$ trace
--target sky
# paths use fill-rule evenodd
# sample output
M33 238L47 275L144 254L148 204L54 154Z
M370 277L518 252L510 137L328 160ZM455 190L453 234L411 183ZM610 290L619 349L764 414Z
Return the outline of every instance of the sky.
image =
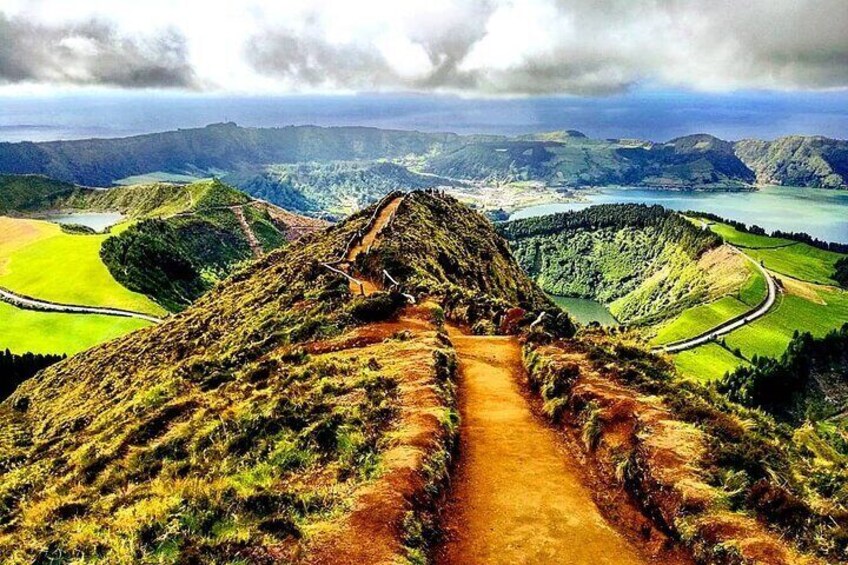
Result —
M671 113L682 101L718 103L729 112L739 106L738 120L743 124L752 100L762 99L777 122L805 130L816 125L829 135L845 137L845 112L837 109L848 97L848 0L545 0L216 0L144 0L0 0L0 100L110 97L116 100L169 96L196 99L262 97L357 97L361 100L408 96L450 100L477 100L494 108L508 100L561 100L564 106L606 111L615 100ZM634 130L632 123L622 123L622 130Z

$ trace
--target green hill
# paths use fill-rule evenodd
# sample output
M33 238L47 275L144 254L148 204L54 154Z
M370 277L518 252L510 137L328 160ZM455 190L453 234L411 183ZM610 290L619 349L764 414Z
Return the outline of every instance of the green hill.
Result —
M141 219L104 242L100 254L115 279L129 289L151 297L170 311L180 311L229 274L240 263L252 258L259 252L266 252L286 244L289 225L271 213L268 205L251 200L247 195L215 180L185 185L165 185L121 187L95 193L76 203L80 209L117 210ZM260 249L254 249L251 237L256 239Z
M595 299L607 305L618 320L625 323L653 323L673 316L685 309L735 291L745 283L750 273L742 259L721 246L721 239L710 232L698 228L682 217L659 206L631 205L602 205L581 211L513 221L502 225L501 230L510 243L516 260L544 291L556 295Z
M0 174L0 214L36 212L53 208L60 202L80 192L86 193L88 191L71 183L56 180L38 175L12 175Z

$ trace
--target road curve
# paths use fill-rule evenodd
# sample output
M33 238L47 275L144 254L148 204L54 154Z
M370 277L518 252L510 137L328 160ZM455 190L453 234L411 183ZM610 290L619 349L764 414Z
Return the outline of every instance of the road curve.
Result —
M0 301L6 302L23 309L64 313L79 314L92 314L141 319L155 323L160 323L162 319L143 313L120 309L113 308L85 306L64 304L45 301L20 295L0 287Z
M761 317L771 310L776 300L777 287L773 277L765 270L761 264L734 246L730 247L755 265L765 278L767 285L767 297L761 304L752 310L725 322L692 338L674 342L652 349L653 353L672 353L694 348L733 331Z

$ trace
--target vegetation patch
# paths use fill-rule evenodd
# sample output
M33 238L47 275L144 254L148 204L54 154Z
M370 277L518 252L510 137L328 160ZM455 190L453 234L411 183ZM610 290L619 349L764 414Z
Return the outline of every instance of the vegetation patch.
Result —
M601 205L581 211L513 221L503 225L501 231L509 241L518 262L545 291L561 296L571 296L594 299L608 305L613 315L623 323L649 324L672 317L688 307L736 291L744 282L739 279L740 259L718 249L721 242L717 236L694 226L682 217L659 206L629 205Z
M608 479L626 487L660 526L678 535L692 550L699 563L817 563L817 557L830 562L844 562L845 525L841 509L822 505L816 494L808 489L808 481L813 479L815 457L770 415L733 403L707 388L675 377L673 369L654 356L615 341L596 331L582 336L581 340L525 349L525 359L532 382L545 400L546 412L582 437L594 460Z

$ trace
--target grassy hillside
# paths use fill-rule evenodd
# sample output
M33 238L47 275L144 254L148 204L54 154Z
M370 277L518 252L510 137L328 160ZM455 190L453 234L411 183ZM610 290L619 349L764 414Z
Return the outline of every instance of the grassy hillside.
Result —
M186 185L154 184L93 191L78 189L56 192L47 209L40 205L13 211L18 214L35 212L39 214L60 208L68 212L118 211L131 219L102 234L71 233L48 221L0 216L0 285L20 294L44 300L79 305L114 307L161 316L169 310L180 310L255 253L235 210L230 207L238 206L261 251L266 252L284 245L287 241L324 227L321 222L287 213L262 203L254 203L248 196L217 181L207 181ZM5 326L0 331L0 346L21 353L28 351L72 354L146 326L148 322L110 317L26 311L3 304ZM20 183L3 185L19 187L24 194L38 194L42 183L66 186L40 177L20 177Z
M435 334L439 308L427 306L405 313L416 321L387 321L402 302L399 296L379 293L367 298L352 298L345 279L320 265L341 255L352 234L365 225L371 212L367 209L344 222L270 254L222 283L177 317L54 365L23 385L0 406L0 502L0 555L6 563L24 563L70 555L93 562L116 563L200 561L206 563L261 562L311 557L321 563L327 548L354 547L378 551L387 540L369 531L368 543L350 520L375 492L392 492L419 484L409 496L424 499L443 477L456 420L453 408L453 355L446 339ZM426 195L415 195L398 211L391 240L422 241L447 257L488 252L493 265L509 266L508 250L486 221L463 206ZM544 299L513 264L514 278L495 281L487 262L470 261L459 274L438 269L415 252L402 255L409 278L499 304ZM396 518L380 514L393 538L389 562L421 558L415 547L417 509L398 502ZM380 253L385 260L395 255L391 245ZM434 239L435 229L446 229L445 239Z
M495 232L490 222L453 198L415 192L406 197L398 209L397 216L383 233L380 245L357 265L362 272L369 273L374 280L382 280L384 269L407 290L415 294L440 297L449 316L481 333L493 333L501 328L508 318L507 312L512 305L527 311L548 311L556 316L558 309L528 278L512 258L507 242ZM572 330L571 321L560 315L564 335Z
M792 186L807 186L827 188L848 188L848 142L817 136L808 137L800 136L787 136L774 141L744 140L735 143L734 147L736 155L755 172L759 183Z
M583 211L515 221L504 224L502 231L510 242L517 261L545 291L555 295L591 298L608 305L615 318L624 323L653 323L673 316L693 305L737 291L746 284L751 275L742 258L719 246L721 241L711 233L697 228L681 217L658 206L628 205L595 206Z
M77 193L88 191L71 183L54 180L50 178L38 175L10 175L0 174L0 214L36 212L54 207L56 203Z
M604 489L626 489L650 514L691 549L697 563L765 563L781 565L846 562L846 512L848 478L844 437L833 423L791 426L772 413L754 409L746 393L725 396L708 387L681 380L663 360L596 331L584 334L583 339L525 346L525 361L533 388L543 400L546 414L582 447L588 460L600 469ZM764 393L793 397L787 381L773 374L761 380ZM829 359L844 358L845 345L834 347L833 339L828 345ZM805 366L807 357L800 357L800 365Z
M848 299L844 291L833 286L838 272L837 264L846 255L814 247L803 242L744 231L718 221L710 221L708 227L727 241L739 246L741 250L771 271L783 289L774 308L763 317L727 335L723 340L723 347L701 347L675 357L678 366L686 375L700 379L720 379L727 370L748 365L755 356L777 358L786 350L796 332L808 332L819 338L838 328L848 319ZM678 329L672 325L661 328L656 338L657 342ZM694 309L681 316L681 323L699 310L712 310L717 304ZM762 290L750 286L747 294L753 296ZM739 295L740 300L748 304L752 302ZM730 363L735 357L735 367Z

